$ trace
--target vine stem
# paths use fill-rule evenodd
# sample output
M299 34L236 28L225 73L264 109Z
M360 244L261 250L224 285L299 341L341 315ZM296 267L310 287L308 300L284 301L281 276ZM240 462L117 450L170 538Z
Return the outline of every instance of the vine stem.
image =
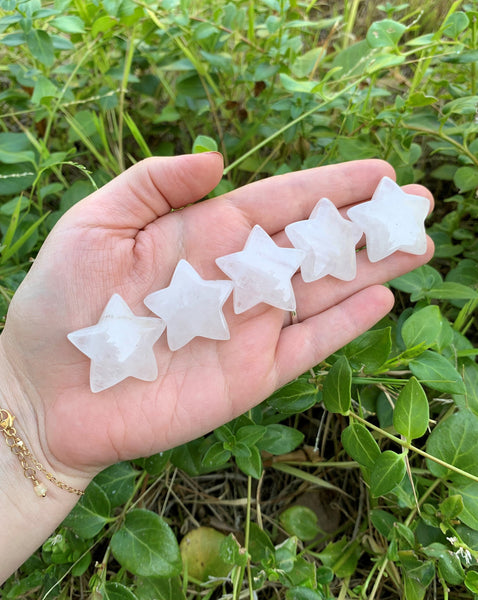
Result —
M354 413L350 412L348 416L358 421L365 426L379 433L393 441L399 445L420 455L438 464L443 467L469 479L478 483L478 477L467 472L438 458L433 456L422 450L414 446L408 442L397 437L376 426Z

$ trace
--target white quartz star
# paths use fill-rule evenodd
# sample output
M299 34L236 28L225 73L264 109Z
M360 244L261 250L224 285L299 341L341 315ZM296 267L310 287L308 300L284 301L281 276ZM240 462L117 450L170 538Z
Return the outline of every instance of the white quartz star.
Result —
M112 386L130 376L146 381L152 381L157 378L158 370L153 350L153 346L164 331L165 324L161 319L135 316L126 303L118 294L114 294L109 301L102 314L97 324L71 333L67 337L77 348L91 359L90 374L90 385L92 392L99 392Z
M286 234L295 248L305 251L306 255L301 265L301 272L304 282L311 282L330 274L338 279L350 281L356 277L356 252L355 247L363 232L360 226L343 218L333 203L328 198L322 198L317 204L308 219L290 224L285 229Z
M221 280L204 280L187 261L182 259L175 269L170 286L147 296L144 302L149 309L166 321L168 346L172 350L177 350L197 336L220 340L226 340L230 338L229 330L223 313L222 308L233 287L231 281Z
M216 262L220 269L232 279L234 284L234 309L236 314L240 314L259 303L263 302L284 310L295 311L296 303L291 278L298 268L304 256L304 252L300 250L287 248L280 248L260 226L256 224L251 232L242 251L231 254L218 258Z
M350 219L362 227L366 236L366 244L368 257L371 262L376 262L390 255L398 250L409 253L418 255L426 253L427 243L424 222L429 210L429 200L424 197L405 193L395 182L388 177L384 177L380 182L370 201L359 204L349 209L347 213Z

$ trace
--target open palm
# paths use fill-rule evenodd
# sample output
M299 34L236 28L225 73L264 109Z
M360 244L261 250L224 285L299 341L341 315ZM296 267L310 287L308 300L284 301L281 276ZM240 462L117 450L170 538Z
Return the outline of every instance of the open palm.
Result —
M262 304L242 314L234 315L230 297L223 308L232 337L228 342L197 338L176 352L169 351L164 334L155 346L160 377L152 383L130 378L96 395L89 390L89 360L68 342L65 334L96 323L111 294L119 293L137 316L151 314L142 302L147 295L168 285L179 259L186 258L204 279L226 279L214 262L217 257L241 250L253 225L260 224L280 246L290 246L283 230L288 223L307 218L318 199L326 195L341 209L370 198L381 176L394 176L390 166L378 160L352 162L269 178L223 196L194 204L216 186L222 175L222 158L216 153L144 160L72 208L58 223L45 243L24 283L14 297L0 343L8 364L7 379L19 413L36 412L37 435L46 460L59 472L76 470L88 477L117 460L148 455L190 440L244 412L374 324L392 307L393 295L380 284L429 260L432 246L423 257L399 253L372 265L362 251L358 256L358 275L354 281L344 282L328 277L306 285L297 274L293 277L299 323L293 324L285 312ZM411 186L412 193L430 196L425 187Z

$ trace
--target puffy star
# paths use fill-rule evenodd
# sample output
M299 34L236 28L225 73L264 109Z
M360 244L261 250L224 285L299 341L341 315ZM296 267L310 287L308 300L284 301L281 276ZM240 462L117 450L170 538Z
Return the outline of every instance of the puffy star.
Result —
M155 292L147 296L144 302L149 309L166 321L168 346L172 350L177 350L197 336L219 340L226 340L230 338L229 330L222 309L223 305L232 291L232 282L224 280L204 280L187 261L182 259L178 264L175 270L169 287Z
M106 306L97 324L68 334L68 339L82 352L91 359L90 372L90 387L92 392L100 392L118 383L129 376L146 381L152 381L157 378L158 370L153 350L153 346L164 331L165 324L161 319L135 316L120 295L114 294Z
M301 272L304 282L311 282L330 274L338 279L350 281L356 277L356 254L355 247L363 232L360 226L343 218L333 203L328 198L322 198L315 207L308 220L299 221L286 226L285 231L293 246L305 252L305 257L301 265Z
M216 263L223 272L231 278L234 284L234 292L233 296L235 313L240 314L259 303L263 302L284 310L295 311L296 304L295 297L291 282L291 278L298 268L304 256L304 252L298 249L280 248L260 226L256 224L251 232L242 251L227 255L216 259Z
M370 200L348 209L347 214L351 220L362 227L366 236L366 244L368 257L371 262L376 262L399 250L408 253L419 255L426 253L427 243L424 222L429 210L429 200L424 197L405 193L395 182L387 177L383 177Z

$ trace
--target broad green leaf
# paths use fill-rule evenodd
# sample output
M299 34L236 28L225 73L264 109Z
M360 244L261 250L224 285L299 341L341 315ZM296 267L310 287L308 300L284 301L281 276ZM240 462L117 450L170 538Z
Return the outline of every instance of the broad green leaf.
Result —
M435 542L424 548L423 549L424 554L430 558L438 559L438 568L439 572L446 582L452 585L458 585L463 582L465 573L459 559L454 552L448 549L445 545Z
M453 100L449 102L444 105L442 110L445 115L453 114L466 115L474 115L476 111L476 107L478 102L478 95L469 95L471 96L460 97Z
M386 539L391 540L391 536L394 529L394 525L397 521L397 517L388 512L380 509L372 509L369 514L370 516L370 520L379 533L385 537Z
M476 571L468 570L466 573L465 579L464 581L465 585L469 590L475 594L478 594L478 572Z
M390 19L384 19L384 20L373 23L368 30L366 37L368 43L372 48L387 47L396 47L399 40L407 28L405 25Z
M254 478L259 479L262 473L262 469L263 469L261 456L259 451L256 446L249 447L250 452L250 456L241 456L235 455L236 464L245 474Z
M478 168L474 167L466 166L458 168L454 175L453 180L459 191L459 193L467 192L471 190L475 190L478 186Z
M258 425L247 425L241 427L237 430L235 435L238 442L241 442L249 446L256 444L266 433L266 428L262 426Z
M296 505L288 508L281 513L278 520L289 535L293 535L303 541L308 541L312 540L320 533L320 529L318 525L318 516L309 508L304 506Z
M296 429L280 424L272 424L267 426L265 435L257 444L258 448L274 455L279 455L291 452L303 442L304 438L304 434Z
M251 559L254 563L258 563L262 561L267 560L274 554L274 546L268 534L254 522L250 522L250 541L248 550L251 555Z
M208 136L204 135L198 135L194 141L192 149L193 154L205 152L215 151L219 150L216 141L212 138Z
M300 78L308 76L311 73L318 63L319 59L323 56L324 52L322 47L318 46L298 56L294 62L291 66L291 70L295 76Z
M413 312L412 314L404 323L401 330L401 334L407 348L412 348L421 344L427 347L435 345L443 327L443 319L439 307L434 304Z
M473 481L467 480L460 478L460 484L450 486L449 490L451 494L457 494L461 496L463 500L463 509L458 516L459 520L473 530L478 531L478 483Z
M341 355L331 368L325 379L323 386L323 401L327 410L334 413L338 413L346 415L350 409L351 401L351 393L352 371L346 357Z
M427 397L422 387L415 377L412 377L401 390L395 404L393 415L393 424L397 432L404 436L408 441L423 436L427 429L429 420L429 409Z
M103 471L95 477L95 481L107 495L112 507L120 506L130 499L135 489L135 481L139 473L127 462L121 462L111 466Z
M387 450L381 454L376 461L371 471L370 488L373 496L378 497L386 494L392 491L395 487L401 483L406 472L406 467L403 455Z
M461 394L465 393L465 386L462 378L457 371L445 357L431 350L427 350L418 357L410 361L409 366L412 372L423 385L445 393L456 394Z
M464 408L446 419L439 422L432 432L427 443L427 453L449 464L459 468L474 475L478 475L478 462L476 458L478 454L478 416ZM456 481L458 476L445 467L429 460L427 462L430 472L437 477L448 477Z
M411 294L410 301L415 302L424 297L427 291L433 287L435 287L442 282L442 278L438 271L429 265L424 265L398 278L393 279L389 282L392 287L405 292Z
M280 413L288 415L303 412L312 407L317 401L318 390L316 386L308 382L305 377L302 377L281 388L268 398L268 404Z
M182 566L178 543L173 532L167 523L157 514L145 509L135 509L127 513L123 526L111 537L111 546L113 554L121 566L136 575L172 577L179 574Z
M135 594L125 586L123 584L116 582L106 582L104 586L101 587L102 600L138 600Z
M360 464L366 467L372 467L381 454L379 446L367 428L361 424L353 423L342 432L341 440L346 452L355 460Z
M50 21L50 25L66 33L84 33L85 31L84 22L80 17L72 15L63 15L54 18Z
M322 594L307 587L300 586L300 587L295 586L289 589L288 589L285 596L286 600L323 600L324 596Z
M6 164L27 163L29 162L35 165L35 157L34 148L27 136L22 133L16 133L4 132L0 134L0 162Z
M343 351L351 366L358 371L362 369L367 373L372 373L382 366L387 359L390 353L392 344L391 337L391 327L367 331L345 346Z
M240 545L232 533L222 540L220 548L220 557L226 564L231 565L245 566L248 561L248 553Z
M190 576L202 582L208 581L209 577L225 577L232 567L224 561L220 554L222 544L226 538L224 534L210 527L199 527L188 532L181 541L180 546L181 557L185 568Z
M53 44L50 35L44 30L35 29L30 31L26 34L27 44L33 56L44 65L48 67L52 66L55 58Z
M186 600L182 587L181 577L177 576L175 577L136 577L135 593L138 599L139 600Z
M210 468L214 468L216 469L226 464L231 456L231 451L224 448L223 442L216 442L208 449L203 458L202 463L205 467Z
M461 495L457 494L458 495L452 495L447 497L444 501L440 503L439 507L440 513L448 519L455 519L462 512L464 507L463 500Z
M18 164L0 164L0 197L15 194L30 187L35 180L36 172L29 163L22 163Z
M317 555L325 566L333 570L337 577L342 578L350 576L355 572L361 552L360 543L356 540L350 543L345 536L336 542L329 543L324 550Z
M295 93L312 93L318 85L316 81L304 80L296 80L284 73L280 73L280 80L283 87L288 91Z
M397 66L405 62L405 56L401 55L393 54L380 54L372 56L367 64L367 72L371 74L381 70L389 69L392 67Z
M46 98L56 97L58 95L59 91L53 82L41 75L37 79L31 99L33 104L41 104L43 99Z
M469 19L466 13L461 11L457 11L450 15L446 20L444 24L443 31L444 34L453 39L457 39L458 35L468 27L469 23Z
M93 538L105 525L110 520L111 506L106 494L99 485L92 481L76 506L62 524L71 529L80 537L86 539Z
M432 288L425 293L426 297L437 299L463 300L478 299L478 292L471 288L460 283L450 281L446 281L437 286Z

